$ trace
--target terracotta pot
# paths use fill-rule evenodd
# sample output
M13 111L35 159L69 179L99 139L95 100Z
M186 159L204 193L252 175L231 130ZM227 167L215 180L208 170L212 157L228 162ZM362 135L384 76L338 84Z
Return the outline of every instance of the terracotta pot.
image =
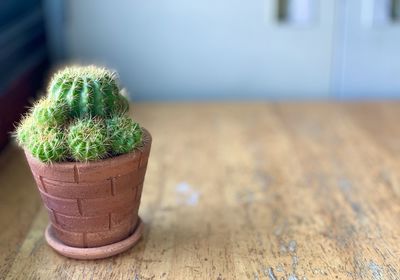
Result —
M94 162L82 163L68 162L62 163L44 164L26 152L25 153L42 199L47 210L55 237L68 246L86 248L99 247L115 243L125 239L132 234L139 221L138 212L145 175L151 146L151 136L148 131L144 129L144 147L130 153Z

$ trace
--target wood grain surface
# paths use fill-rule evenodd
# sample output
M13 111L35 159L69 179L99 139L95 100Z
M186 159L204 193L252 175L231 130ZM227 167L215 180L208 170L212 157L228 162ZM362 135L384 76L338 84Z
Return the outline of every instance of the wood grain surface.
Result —
M337 279L400 279L400 103L331 104L323 103L231 103L211 104L140 104L133 106L133 116L153 134L153 144L139 213L146 224L143 239L132 249L116 257L95 261L76 261L59 256L45 243L43 233L48 220L22 152L11 144L0 157L0 279L266 279L270 280Z

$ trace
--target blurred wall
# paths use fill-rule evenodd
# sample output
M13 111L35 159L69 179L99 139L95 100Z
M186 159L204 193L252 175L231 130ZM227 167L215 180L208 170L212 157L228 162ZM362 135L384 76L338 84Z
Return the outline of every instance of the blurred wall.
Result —
M337 60L333 60L333 64L337 63L333 78L335 87L333 89L337 96L345 99L388 98L400 98L400 0L358 0L356 1L345 1L346 5L342 4L341 8L337 21L337 28L336 49L339 54Z
M282 99L400 97L400 79L396 79L400 63L400 59L396 52L400 46L400 26L393 13L392 5L398 0L256 0L252 1L236 0L179 0L157 1L122 0L109 1L89 0L54 1L48 0L54 7L49 13L58 28L54 28L55 48L59 52L58 56L74 61L105 64L118 70L122 81L135 100L240 99Z
M42 89L44 77L48 68L48 53L43 11L41 0L2 0L0 3L0 115L0 151L10 139L10 132L14 130L14 124L25 110L30 101L40 88Z

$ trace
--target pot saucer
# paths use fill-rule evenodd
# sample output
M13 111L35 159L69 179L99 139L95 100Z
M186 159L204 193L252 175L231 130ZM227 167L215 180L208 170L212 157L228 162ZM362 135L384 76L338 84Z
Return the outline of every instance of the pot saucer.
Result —
M129 236L125 239L116 243L104 246L99 247L87 248L81 248L69 246L62 243L55 235L50 224L47 227L45 233L45 237L48 244L51 247L60 254L67 257L75 259L88 260L100 259L110 257L125 251L134 246L138 242L142 235L144 225L141 219L139 217L139 222L134 232Z

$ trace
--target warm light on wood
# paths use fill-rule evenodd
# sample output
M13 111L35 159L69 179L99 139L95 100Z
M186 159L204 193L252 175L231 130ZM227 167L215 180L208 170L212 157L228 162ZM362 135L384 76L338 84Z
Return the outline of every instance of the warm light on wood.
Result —
M0 278L15 279L282 279L398 279L400 274L399 252L400 220L400 103L361 103L338 104L317 103L251 104L244 103L186 104L139 104L133 106L134 118L152 133L153 141L140 212L145 225L142 239L134 248L116 257L95 261L76 261L60 256L45 243L44 234L48 219L22 151L10 145L0 157Z

